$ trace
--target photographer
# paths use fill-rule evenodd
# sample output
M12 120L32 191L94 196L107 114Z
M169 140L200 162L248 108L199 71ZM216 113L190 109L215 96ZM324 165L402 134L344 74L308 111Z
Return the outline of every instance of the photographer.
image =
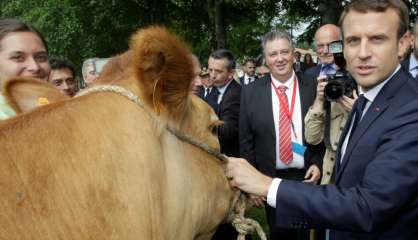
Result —
M339 139L353 105L358 96L355 83L345 70L345 62L342 53L342 45L340 41L335 41L326 47L334 54L335 62L338 67L336 75L320 75L317 79L317 88L316 97L305 118L305 133L306 141L310 144L316 145L324 141L326 147L326 151L323 160L321 184L326 184L333 183L332 177L335 164L336 154ZM337 44L335 49L331 49L333 44Z

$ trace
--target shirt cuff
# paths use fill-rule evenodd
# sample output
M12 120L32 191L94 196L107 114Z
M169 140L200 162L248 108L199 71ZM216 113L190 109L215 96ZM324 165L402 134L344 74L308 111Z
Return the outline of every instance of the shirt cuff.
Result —
M269 188L267 196L267 204L272 207L275 208L276 208L276 200L278 188L281 181L282 180L278 178L274 178Z

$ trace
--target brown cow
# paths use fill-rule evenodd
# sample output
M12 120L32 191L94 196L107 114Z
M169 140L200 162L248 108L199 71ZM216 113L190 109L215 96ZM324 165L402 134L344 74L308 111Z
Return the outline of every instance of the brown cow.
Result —
M152 239L158 240L209 239L218 225L227 215L233 195L219 161L200 149L179 140L165 129L169 125L219 150L219 144L211 129L217 121L214 113L208 105L188 92L193 76L189 50L173 35L160 27L152 27L138 32L132 39L130 52L116 58L108 65L99 81L120 85L139 96L144 105L143 109L126 98L114 93L105 92L93 93L71 99L58 101L57 90L45 84L26 79L15 79L8 82L5 87L6 96L11 104L18 112L27 112L0 124L0 239L42 239L46 240L69 239L119 239L123 240ZM35 106L39 99L48 99L52 103L28 112Z

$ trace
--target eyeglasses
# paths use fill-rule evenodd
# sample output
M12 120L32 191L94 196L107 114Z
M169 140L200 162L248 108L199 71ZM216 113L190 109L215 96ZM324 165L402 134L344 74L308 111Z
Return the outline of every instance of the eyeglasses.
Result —
M326 44L320 44L316 45L316 50L324 50L328 51L329 49L330 43Z

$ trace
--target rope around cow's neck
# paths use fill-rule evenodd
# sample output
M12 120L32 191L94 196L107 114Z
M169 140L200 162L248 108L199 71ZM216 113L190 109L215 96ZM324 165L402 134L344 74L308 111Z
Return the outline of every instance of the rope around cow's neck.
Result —
M256 231L261 240L266 240L266 236L259 223L252 219L246 218L244 216L247 200L247 196L238 190L235 194L227 219L236 229L239 234L237 240L245 240L245 236ZM118 94L127 98L141 108L145 110L144 106L139 97L124 87L113 85L96 85L83 90L76 95L76 97L84 96L90 93L99 92L110 92ZM191 136L182 132L179 130L172 127L173 126L166 125L166 129L180 140L188 143L201 149L202 150L215 157L223 163L227 163L227 158L217 150L202 142L195 139ZM146 111L152 119L157 120L157 118L153 112Z

